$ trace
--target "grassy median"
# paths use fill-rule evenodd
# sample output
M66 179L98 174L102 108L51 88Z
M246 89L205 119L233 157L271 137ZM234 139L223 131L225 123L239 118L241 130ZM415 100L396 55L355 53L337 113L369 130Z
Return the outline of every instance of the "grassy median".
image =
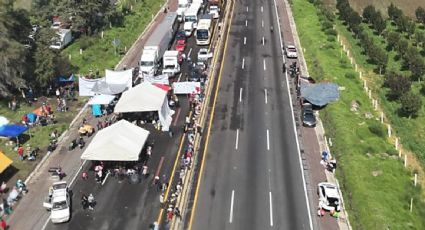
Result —
M423 216L425 216L424 205L419 198L420 188L413 186L411 173L404 169L402 162L397 158L397 153L387 141L385 128L379 123L378 115L373 110L370 102L363 90L358 76L346 57L342 55L335 36L326 35L322 32L316 8L306 0L293 0L293 11L302 46L306 50L305 55L311 77L319 81L332 81L343 87L339 101L331 104L322 110L320 116L324 123L327 136L332 138L333 145L330 150L337 157L339 164L337 171L337 176L341 184L345 202L345 206L348 211L351 223L354 229L425 229L425 221ZM413 213L409 213L410 198L414 199ZM357 112L351 110L353 104L359 104Z
M102 39L100 34L93 37L83 37L77 40L64 50L65 55L71 58L71 63L78 68L78 72L82 74L86 74L90 71L98 71L102 74L105 68L114 69L115 66L119 61L125 55L125 51L129 49L152 19L152 15L156 14L163 4L164 0L146 0L142 1L135 1L132 12L126 16L122 27L114 27L104 31L104 36ZM119 45L115 47L111 42L115 39L119 40ZM80 54L80 49L83 49L83 55Z

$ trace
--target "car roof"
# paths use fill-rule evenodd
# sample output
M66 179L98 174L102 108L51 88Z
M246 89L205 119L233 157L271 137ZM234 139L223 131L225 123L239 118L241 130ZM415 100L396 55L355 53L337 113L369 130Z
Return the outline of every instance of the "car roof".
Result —
M293 45L287 45L287 48L297 48Z
M327 197L338 198L340 197L338 191L338 187L335 185L331 183L320 183L319 186L323 187L325 191L325 193Z

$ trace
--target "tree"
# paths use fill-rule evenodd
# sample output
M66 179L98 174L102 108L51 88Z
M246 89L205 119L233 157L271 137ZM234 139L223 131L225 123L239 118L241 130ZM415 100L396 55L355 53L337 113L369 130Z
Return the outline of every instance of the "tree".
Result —
M401 75L394 72L390 72L385 75L384 84L384 86L390 89L390 90L387 95L388 99L392 100L396 100L400 98L403 94L411 90L411 80L407 77Z
M425 44L425 32L421 31L417 31L415 32L415 36L416 44L419 46L424 46Z
M400 97L400 101L401 105L400 110L401 115L406 116L410 118L413 116L417 116L418 113L422 106L422 101L420 96L410 91L405 93Z
M405 32L406 31L408 33L409 37L412 37L414 35L416 27L416 23L414 21L410 20L408 20L406 24Z
M392 50L396 48L400 39L401 38L400 33L391 31L392 32L389 32L387 36L387 40L388 48Z
M396 48L400 56L403 57L407 50L408 46L408 41L406 39L402 38L398 41Z
M374 6L373 5L369 5L365 7L363 11L362 16L367 22L371 24L376 13L376 10Z
M359 30L359 27L362 21L362 19L358 13L352 9L351 9L349 13L347 18L347 22L349 26L349 27L354 33L358 34Z
M27 29L28 18L24 11L13 9L13 1L0 1L0 25L0 61L1 65L0 70L0 96L4 97L8 97L17 89L25 86L25 82L24 77L28 70L26 62L28 52L21 43L27 35L23 35ZM18 31L20 27L23 31Z
M421 24L425 24L425 9L420 6L421 7L419 7L415 10L415 14L418 22L423 23Z
M383 18L380 12L378 11L373 19L372 25L375 31L380 35L385 30L386 26L386 22Z
M391 3L389 7L388 8L388 15L391 19L395 21L397 19L403 16L403 12L392 3Z

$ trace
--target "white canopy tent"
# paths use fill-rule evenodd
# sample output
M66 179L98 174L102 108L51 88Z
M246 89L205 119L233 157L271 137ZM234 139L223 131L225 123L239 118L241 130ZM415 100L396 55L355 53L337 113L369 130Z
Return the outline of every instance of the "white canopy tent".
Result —
M142 83L123 93L120 99L117 103L114 110L115 113L143 112L156 111L158 112L160 122L162 126L162 131L168 131L172 121L171 114L172 112L168 105L167 91L160 88L148 82L142 82Z
M139 127L125 120L121 120L116 123L106 128L99 131L83 153L81 159L87 160L110 161L136 161L139 159L139 155L149 135L149 131Z
M106 95L100 94L102 95L96 95L92 98L91 99L88 103L90 105L98 104L103 105L107 105L116 97L113 95Z

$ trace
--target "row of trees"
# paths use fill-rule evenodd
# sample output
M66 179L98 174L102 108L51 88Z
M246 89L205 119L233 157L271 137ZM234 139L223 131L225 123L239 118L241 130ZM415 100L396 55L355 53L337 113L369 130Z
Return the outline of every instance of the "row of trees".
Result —
M67 57L63 57L60 52L49 48L53 38L57 36L55 31L51 27L54 16L59 19L65 27L70 28L73 32L74 38L81 35L92 36L109 26L121 26L123 22L124 13L129 11L120 11L108 0L33 0L32 11L28 13L26 10L14 8L13 0L0 0L0 44L0 61L3 65L0 69L0 97L10 97L22 88L27 88L31 87L35 91L42 92L36 89L44 88L50 85L54 82L55 77L62 75L68 76L78 68L71 66ZM37 30L33 29L33 25L40 25ZM31 38L28 36L32 34Z
M337 0L337 8L340 13L340 17L348 26L353 33L354 33L355 37L359 39L362 46L366 55L369 57L369 61L377 66L376 70L381 73L385 71L388 61L388 56L386 51L380 46L375 43L373 37L366 32L363 28L361 24L363 19L366 21L371 23L379 35L385 30L386 23L379 11L376 11L374 7L367 7L363 13L364 19L352 8L347 0Z

